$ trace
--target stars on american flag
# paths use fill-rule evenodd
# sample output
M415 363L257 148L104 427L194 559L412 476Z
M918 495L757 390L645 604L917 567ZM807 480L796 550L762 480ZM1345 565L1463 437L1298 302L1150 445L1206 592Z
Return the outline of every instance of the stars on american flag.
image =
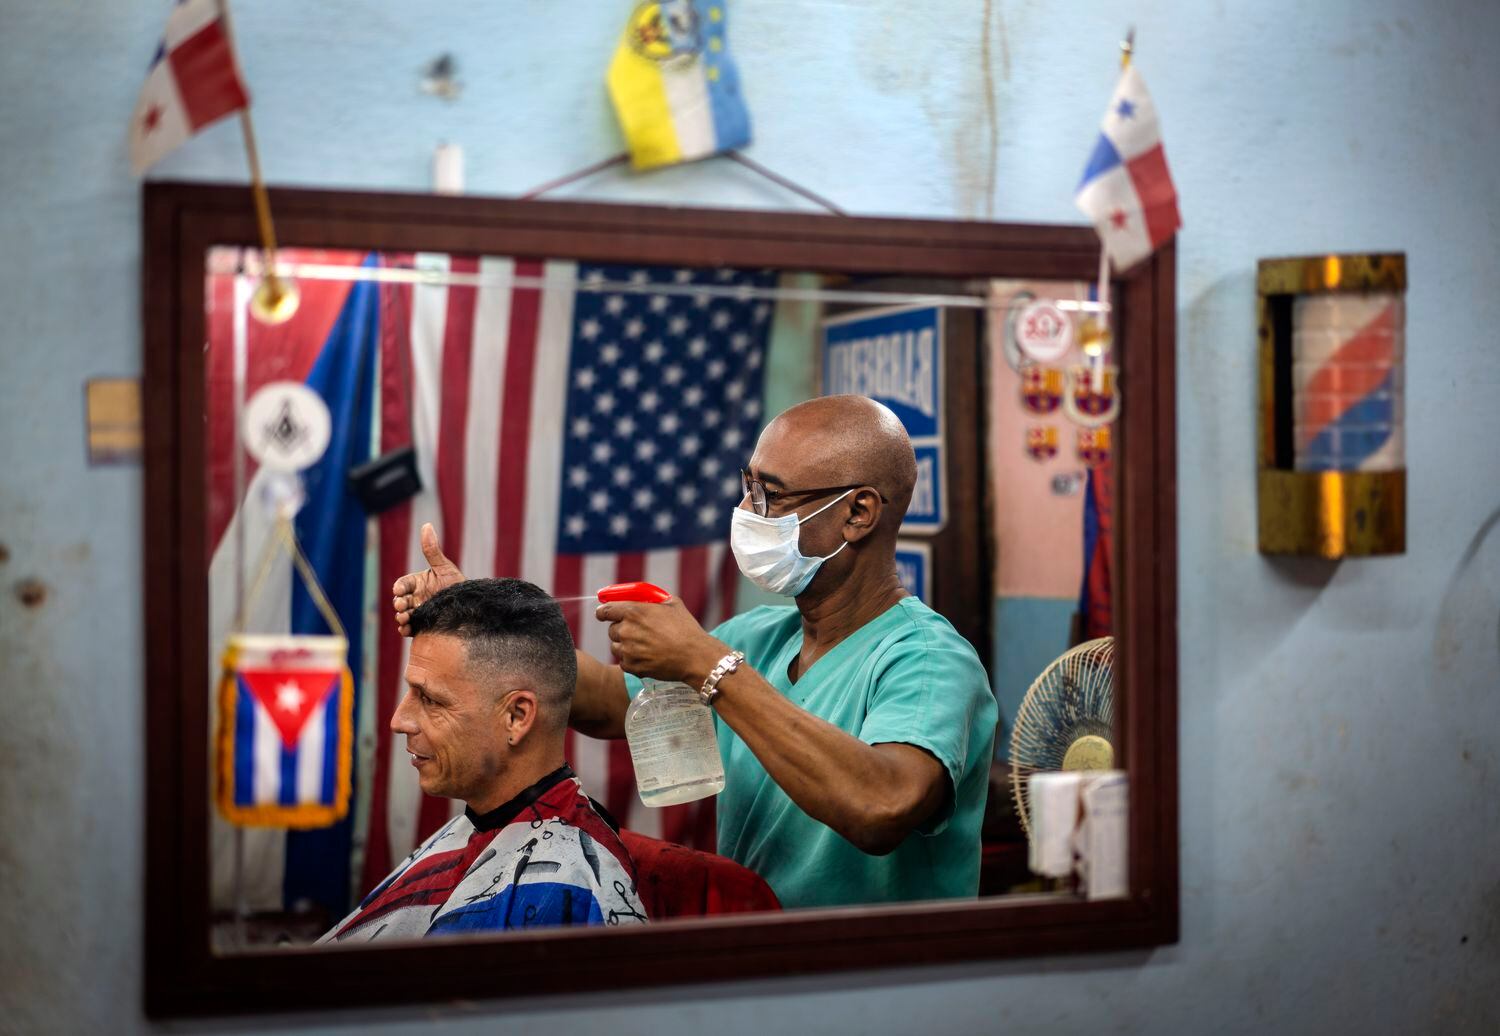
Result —
M559 550L568 553L639 551L712 542L727 537L730 514L740 495L739 474L759 426L763 383L762 360L768 341L773 306L755 297L754 289L775 287L775 273L596 266L582 268L575 302L559 516ZM659 294L646 290L650 285L709 286L715 294Z

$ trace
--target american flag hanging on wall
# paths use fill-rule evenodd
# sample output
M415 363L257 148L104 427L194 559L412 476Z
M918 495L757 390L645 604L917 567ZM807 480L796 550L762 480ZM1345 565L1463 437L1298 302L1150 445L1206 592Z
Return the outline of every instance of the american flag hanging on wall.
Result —
M771 304L736 290L774 285L774 273L648 268L500 258L417 256L421 269L482 276L478 285L386 285L382 302L380 451L413 444L425 489L416 499L380 516L380 586L425 566L418 539L422 523L433 522L446 553L469 577L519 576L562 598L587 595L610 583L644 579L672 590L708 628L732 614L738 572L727 544L730 514L741 495L737 471L750 451L761 419L763 372L772 314ZM424 796L385 722L400 698L408 644L382 615L376 670L376 745L362 888L370 888L460 804ZM649 810L638 801L627 745L569 733L568 756L586 789L633 831L702 847L713 846L712 801ZM609 661L606 628L587 607L564 608L580 648Z

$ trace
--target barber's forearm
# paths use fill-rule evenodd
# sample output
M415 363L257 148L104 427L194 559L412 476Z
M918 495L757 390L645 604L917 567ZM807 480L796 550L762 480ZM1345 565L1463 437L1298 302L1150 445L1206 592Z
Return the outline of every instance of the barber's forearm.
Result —
M724 680L716 707L721 718L735 731L761 762L769 775L806 814L824 823L864 852L878 854L890 851L926 817L929 799L904 771L883 752L789 702L753 670L743 670Z
M568 724L583 734L600 739L617 739L624 736L624 720L629 701L622 671L618 666L606 665L592 656L576 650L578 675Z

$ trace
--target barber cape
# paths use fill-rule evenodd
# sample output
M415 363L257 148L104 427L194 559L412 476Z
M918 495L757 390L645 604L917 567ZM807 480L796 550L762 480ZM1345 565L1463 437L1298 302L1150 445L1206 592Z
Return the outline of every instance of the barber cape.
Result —
M446 824L365 898L357 909L318 941L364 941L500 931L559 925L636 924L647 921L637 890L635 866L613 827L596 812L571 769L564 765L500 807L480 815L469 809Z

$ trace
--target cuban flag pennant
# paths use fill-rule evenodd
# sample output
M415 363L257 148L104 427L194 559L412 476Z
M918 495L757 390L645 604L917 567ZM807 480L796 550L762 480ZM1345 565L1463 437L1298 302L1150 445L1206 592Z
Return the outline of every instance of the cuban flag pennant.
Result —
M182 0L172 10L133 115L130 130L130 155L138 176L200 130L230 113L249 107L249 99L237 66L226 20L216 0Z
M751 135L748 111L740 91L737 67L727 51L724 0L653 0L636 4L607 75L608 88L636 170L695 160L748 145Z
M220 813L231 822L243 826L295 828L323 827L340 819L347 813L350 799L354 692L352 675L346 665L348 642L343 636L240 634L230 636L223 659L219 709L217 800Z
M1173 236L1181 224L1175 188L1167 166L1156 111L1145 86L1133 64L1125 67L1102 123L1100 136L1075 194L1075 204L1094 223L1116 272L1127 270Z

